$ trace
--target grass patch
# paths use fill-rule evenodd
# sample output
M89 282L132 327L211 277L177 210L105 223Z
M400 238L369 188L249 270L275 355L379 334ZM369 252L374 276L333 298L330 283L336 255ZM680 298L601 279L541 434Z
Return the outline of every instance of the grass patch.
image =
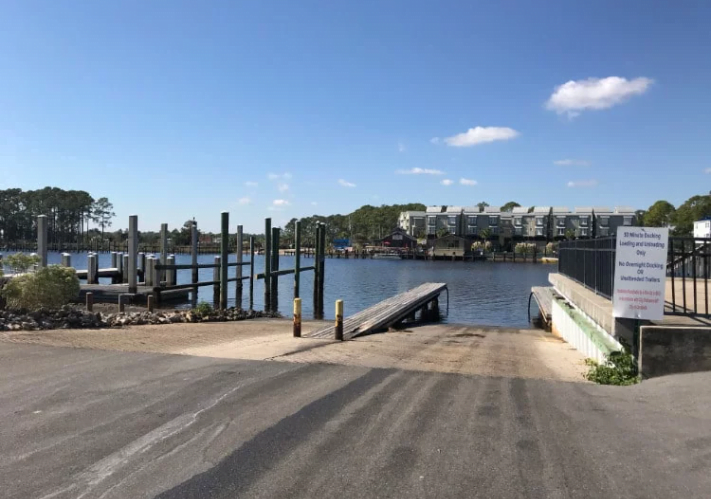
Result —
M599 384L625 386L636 384L640 382L641 378L638 372L638 366L634 358L628 345L624 345L623 351L614 351L607 355L605 363L597 364L592 358L585 361L590 368L589 372L585 375L586 379Z

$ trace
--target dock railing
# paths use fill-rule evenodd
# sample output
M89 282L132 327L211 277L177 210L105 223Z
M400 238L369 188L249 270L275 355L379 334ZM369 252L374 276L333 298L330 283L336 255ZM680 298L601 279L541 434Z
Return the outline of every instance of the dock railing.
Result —
M679 237L669 237L667 267L666 299L665 314L670 315L705 316L710 318L710 279L711 271L710 262L711 240L707 238ZM607 238L561 241L559 248L558 272L571 278L602 297L612 300L614 282L616 247L616 236Z

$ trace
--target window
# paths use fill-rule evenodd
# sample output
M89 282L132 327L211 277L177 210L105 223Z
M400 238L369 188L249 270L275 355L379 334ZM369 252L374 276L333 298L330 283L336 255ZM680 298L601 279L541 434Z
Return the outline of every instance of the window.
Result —
M428 219L428 225L431 226L435 226L436 224L436 217L434 216L429 216Z
M600 236L603 237L608 236L609 234L609 228L607 227L604 227L600 228Z
M623 221L623 225L626 226L631 226L633 221L633 217L631 216L624 216Z
M469 234L473 235L477 234L477 227L473 226L469 226L467 232Z
M599 220L600 226L603 227L608 227L609 225L609 217L600 217Z
M456 230L455 227L451 226L450 228L449 226L449 233L451 234L455 234Z
M468 225L477 225L477 217L475 216L469 216L468 219Z
M448 216L448 223L450 226L454 226L456 223L456 216Z
M557 226L560 227L564 227L565 225L565 218L563 217L557 217Z
M515 217L514 220L514 226L517 227L521 227L522 225L522 217Z
M544 218L542 217L536 217L536 225L539 227L543 226Z
M565 235L565 231L564 227L558 227L557 232L557 236L563 236Z
M580 237L587 237L588 235L588 229L586 228L580 228Z
M436 231L434 226L429 225L427 233L430 235L435 235Z
M498 218L500 218L496 216L492 216L490 217L489 218L489 224L490 226L494 226L498 224Z
M537 227L536 230L536 236L543 236L543 228L541 227Z
M585 216L584 217L580 216L579 221L580 226L588 227L589 225L589 217Z

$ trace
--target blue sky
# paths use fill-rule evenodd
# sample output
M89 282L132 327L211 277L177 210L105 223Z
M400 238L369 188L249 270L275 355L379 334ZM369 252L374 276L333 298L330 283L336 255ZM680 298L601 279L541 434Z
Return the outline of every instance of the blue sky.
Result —
M710 3L702 1L383 2L325 2L37 1L3 1L0 28L0 187L85 189L96 197L107 196L113 203L122 228L130 214L138 213L142 230L157 229L161 221L176 226L194 215L203 229L218 230L221 210L231 211L231 224L243 223L248 231L259 231L267 215L280 225L293 216L350 212L363 204L402 203L472 205L483 200L497 206L512 199L526 205L647 207L661 197L677 205L692 195L710 191Z

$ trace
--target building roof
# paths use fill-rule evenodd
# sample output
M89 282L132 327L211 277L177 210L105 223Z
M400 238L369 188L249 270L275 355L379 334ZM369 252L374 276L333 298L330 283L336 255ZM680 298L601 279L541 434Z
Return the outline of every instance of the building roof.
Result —
M526 207L514 207L512 211L513 214L521 215L529 213L528 212L528 208Z
M442 206L430 206L426 208L426 213L441 213L442 211Z
M593 210L593 208L591 207L575 207L574 212L578 214L591 214Z
M613 214L613 210L611 208L607 207L595 207L591 210L597 215L602 215Z
M634 208L626 206L622 206L620 207L614 207L614 212L618 214L634 215L636 213L635 212Z
M500 214L500 209L501 208L497 207L488 206L484 208L484 212L486 213L493 214Z
M550 207L547 207L541 206L539 207L534 207L534 210L531 212L534 214L541 215L545 214L549 214L550 210Z
M510 219L513 217L513 213L509 212L502 212L501 210L500 215L501 219Z
M456 206L447 206L446 211L446 213L455 213L459 214L463 211L462 207Z
M426 211L403 211L405 212L401 212L401 216L405 216L404 215L408 217L415 216L425 216Z
M479 207L475 206L467 206L463 208L464 213L471 214L475 214L480 213L480 211Z
M552 207L552 213L556 215L565 215L570 213L570 211L568 207Z

